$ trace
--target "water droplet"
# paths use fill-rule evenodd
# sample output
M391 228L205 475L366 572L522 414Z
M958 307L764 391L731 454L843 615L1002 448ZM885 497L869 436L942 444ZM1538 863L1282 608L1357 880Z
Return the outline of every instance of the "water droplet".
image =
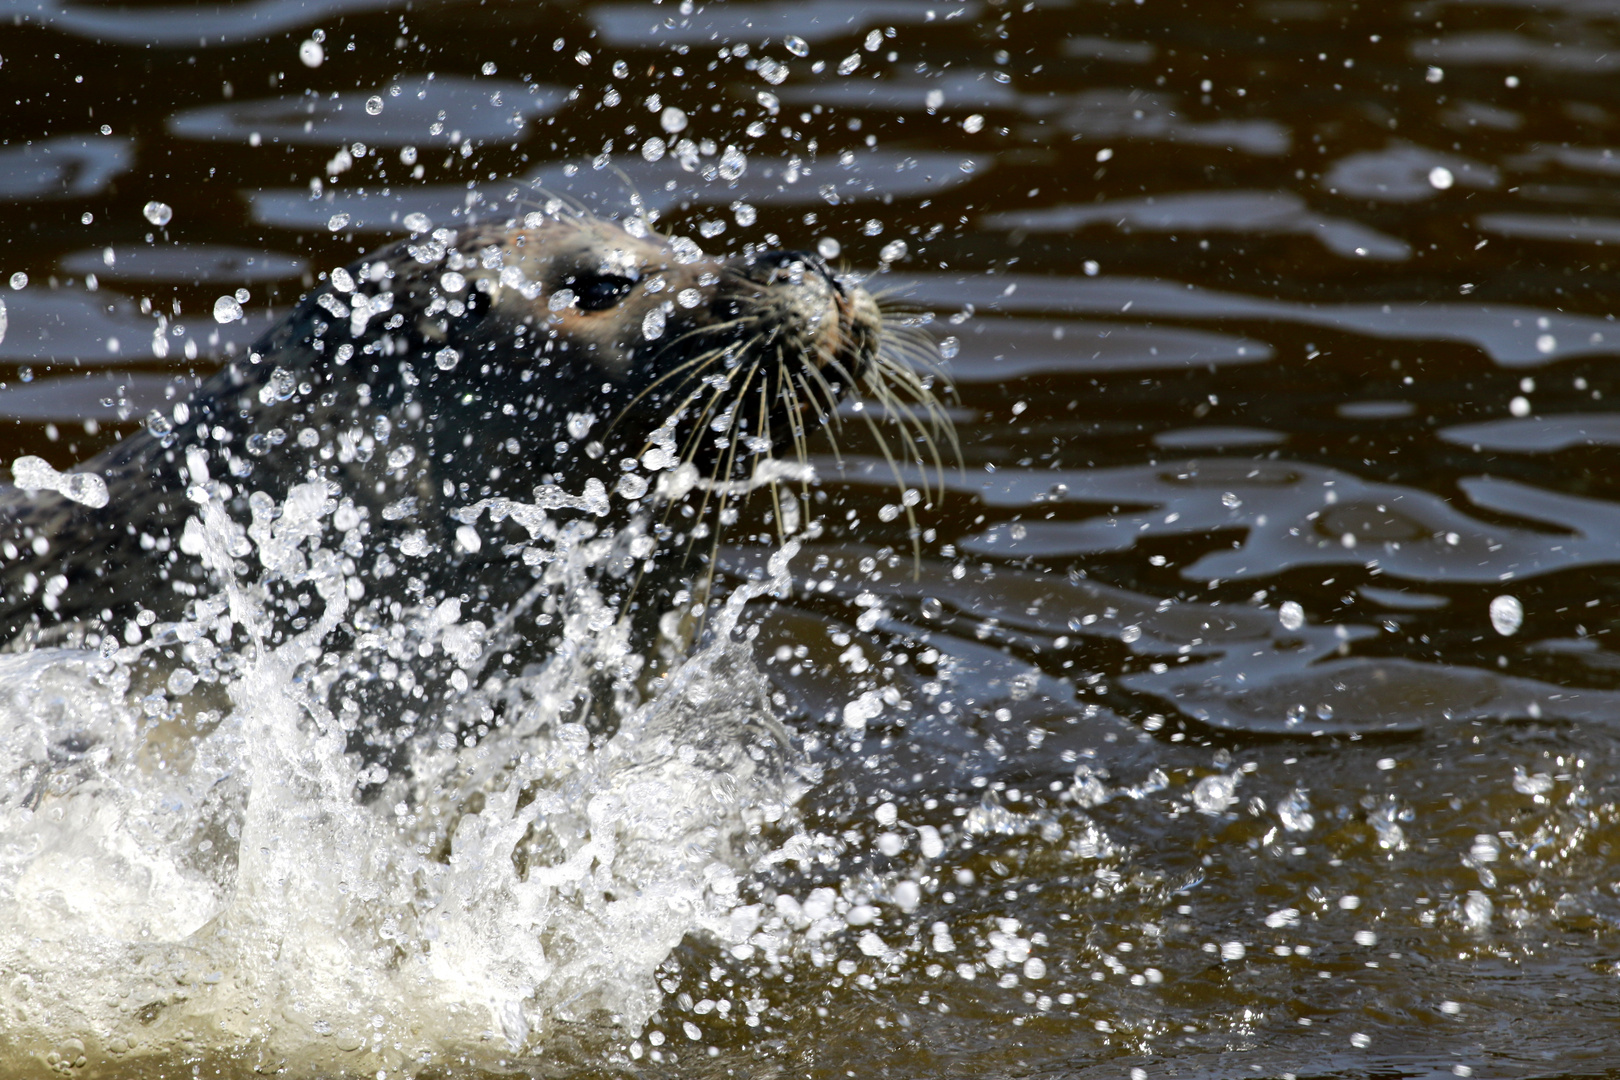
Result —
M1489 606L1489 614L1491 623L1496 632L1503 636L1511 636L1521 627L1523 620L1523 609L1519 599L1510 595L1502 595L1491 599Z
M861 58L858 53L854 53L840 61L837 70L840 75L849 75L855 72L861 66Z
M167 225L172 219L173 212L170 206L162 202L153 200L146 203L143 208L142 213L146 220L152 224L159 227Z
M1428 181L1436 190L1446 190L1452 187L1454 183L1454 176L1450 170L1442 166L1436 166L1428 173Z
M1205 777L1195 786L1192 796L1193 802L1197 809L1206 814L1216 814L1222 812L1236 802L1235 790L1237 779L1231 775L1218 774Z
M656 340L662 336L665 330L666 320L663 308L655 308L645 315L642 324L642 330L644 338L649 341Z
M817 243L817 251L824 259L832 259L837 258L841 251L841 245L837 240L830 237L822 237Z
M11 275L9 281L10 287L14 290L21 290L27 286L29 279L27 273L19 271Z
M784 45L789 52L798 57L802 58L808 56L810 50L807 42L802 37L789 33L784 39Z
M965 132L972 134L981 131L984 126L984 117L979 114L972 114L962 122L962 126Z
M1305 623L1305 614L1301 605L1294 601L1286 601L1279 606L1278 613L1279 622L1284 629L1290 631L1298 631Z
M307 68L318 68L323 63L325 56L323 47L320 43L312 39L306 39L299 45L298 52L299 59Z
M331 216L327 223L329 231L336 233L349 224L350 218L349 214L340 212Z
M213 305L213 316L217 322L223 325L242 319L244 314L241 303L233 296L220 296Z
M1307 832L1314 828L1315 819L1309 808L1309 798L1303 790L1297 789L1277 804L1278 815L1286 830L1290 832Z
M366 100L365 109L368 114L374 116L379 115L383 110L384 104L383 100L380 96L374 95Z
M675 134L685 130L688 125L688 117L684 111L674 106L670 106L663 109L660 116L660 126L666 133Z
M435 352L435 364L441 370L447 371L456 367L462 355L455 349L447 346Z
M1463 905L1464 921L1470 929L1479 930L1489 925L1494 913L1494 905L1490 898L1480 891L1470 891Z
M481 67L481 73L487 76L493 75L497 73L497 65L492 61L485 61Z
M728 145L722 154L718 167L719 176L729 182L738 180L746 172L747 162L746 157L742 151L734 146Z

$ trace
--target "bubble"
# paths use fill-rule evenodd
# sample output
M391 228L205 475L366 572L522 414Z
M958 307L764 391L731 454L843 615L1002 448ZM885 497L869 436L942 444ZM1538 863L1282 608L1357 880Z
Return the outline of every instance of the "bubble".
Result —
M784 38L784 45L789 52L795 56L802 58L808 56L810 50L807 42L801 36L790 34Z
M908 253L908 246L905 241L896 239L886 244L880 250L880 259L885 262L896 262L905 258Z
M146 220L155 226L161 227L167 225L172 219L172 208L163 202L154 200L146 203L143 208L142 213Z
M838 241L830 237L824 237L817 241L817 252L825 259L832 259L837 258L841 251L841 246Z
M368 114L374 116L379 115L383 111L384 103L382 97L374 94L365 102L365 109Z
M668 106L662 110L660 117L660 126L666 133L675 134L685 130L688 125L688 117L684 111L674 106Z
M244 314L241 303L233 296L220 296L213 304L213 316L219 324L227 324L242 319Z
M447 371L456 367L462 355L455 349L447 346L442 348L435 353L435 364L441 370Z
M739 227L749 227L755 224L757 217L756 208L747 203L738 201L731 204L731 209L734 215L734 219Z
M641 152L644 159L650 162L660 161L666 154L666 143L661 137L653 136L645 140L641 148Z
M323 47L320 43L312 39L305 39L298 47L299 60L307 67L312 69L317 68L323 63L325 56Z
M12 274L9 280L10 287L14 290L20 290L26 287L29 281L28 275L24 272L20 271Z
M1522 605L1516 597L1509 595L1502 595L1491 599L1489 606L1489 615L1492 626L1499 635L1510 636L1519 630L1522 624L1524 615Z
M466 286L466 277L458 271L450 270L441 274L439 279L440 285L445 291L452 293L460 293Z
M1290 631L1297 631L1304 625L1305 616L1302 606L1296 601L1286 601L1279 606L1278 613L1279 622L1284 629Z

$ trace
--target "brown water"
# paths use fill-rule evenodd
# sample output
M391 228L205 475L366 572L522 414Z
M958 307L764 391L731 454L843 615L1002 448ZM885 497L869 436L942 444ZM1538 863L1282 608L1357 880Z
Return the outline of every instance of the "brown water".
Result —
M894 256L883 282L934 319L952 362L962 456L915 565L887 466L854 426L821 450L827 534L799 559L794 597L766 610L757 651L825 774L801 810L834 847L744 887L763 902L828 883L877 921L832 933L820 956L771 967L692 939L666 963L664 1012L633 1049L554 1049L548 1068L585 1075L1022 1076L1579 1076L1620 1074L1620 657L1611 645L1620 590L1620 447L1610 253L1620 236L1620 14L1608 3L1014 2L599 3L575 7L464 0L277 0L193 7L0 0L0 276L9 324L0 348L2 454L40 453L61 467L107 444L261 330L325 270L398 233L403 215L499 204L523 177L622 206L628 186L709 247L832 239L853 268ZM894 690L858 739L844 704ZM215 323L215 298L246 288L245 322ZM728 144L747 154L735 185L713 175ZM694 139L695 172L676 162L678 139ZM673 148L653 163L639 149L654 135ZM149 200L173 207L166 225L142 216ZM764 553L739 546L730 561L739 573ZM666 106L687 117L679 134L659 127ZM318 37L322 63L302 63L299 46ZM891 895L902 866L921 892Z

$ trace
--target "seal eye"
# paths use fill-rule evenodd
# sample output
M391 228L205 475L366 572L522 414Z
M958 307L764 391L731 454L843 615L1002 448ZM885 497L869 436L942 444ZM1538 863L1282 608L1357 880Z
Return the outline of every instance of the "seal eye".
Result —
M572 283L580 310L589 312L600 311L615 306L627 296L636 283L628 277L606 274L579 274Z

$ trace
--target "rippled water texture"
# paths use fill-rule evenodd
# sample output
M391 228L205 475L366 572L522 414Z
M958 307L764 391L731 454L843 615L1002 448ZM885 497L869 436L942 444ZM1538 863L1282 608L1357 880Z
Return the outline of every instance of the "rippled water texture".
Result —
M588 670L563 666L502 690L513 724L424 754L415 802L355 797L376 776L296 705L296 655L265 653L195 729L154 731L116 664L48 649L0 661L0 1072L7 1076L474 1075L1262 1077L1612 1076L1620 1067L1620 423L1613 301L1620 216L1620 16L1591 0L1489 2L869 0L543 4L505 0L259 0L194 6L0 0L0 411L6 460L30 453L66 468L180 399L335 268L403 231L407 215L501 217L541 186L613 212L634 200L712 251L770 242L820 250L926 314L954 373L961 469L903 472L922 531L915 551L890 465L854 418L814 443L820 528L777 557L740 522L721 554L738 619L610 738L562 721ZM409 631L432 645L456 623L443 611ZM582 639L605 657L617 641L599 620Z

